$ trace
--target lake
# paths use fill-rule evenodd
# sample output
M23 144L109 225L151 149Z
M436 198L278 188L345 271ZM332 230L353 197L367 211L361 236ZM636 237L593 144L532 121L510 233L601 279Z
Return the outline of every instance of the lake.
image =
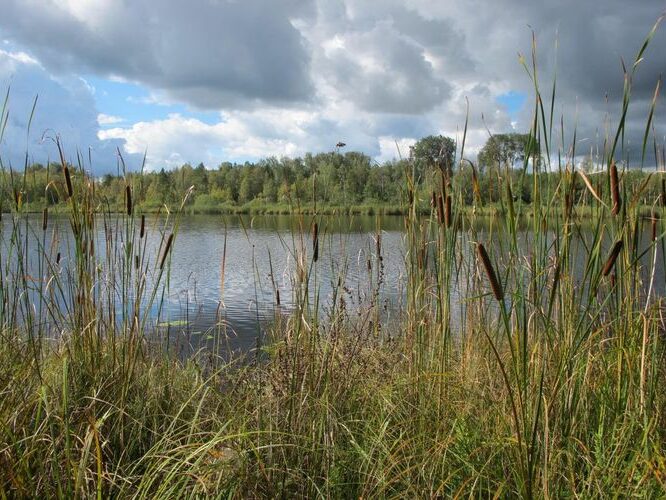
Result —
M395 216L362 216L324 217L319 219L319 257L316 263L312 261L312 217L278 216L182 216L170 255L170 265L162 279L165 289L149 307L148 313L155 331L169 339L184 353L204 347L236 351L249 351L265 333L267 325L278 316L286 316L294 309L299 249L307 256L303 270L310 273L309 301L325 315L337 288L343 291L337 300L343 300L349 315L364 315L372 303L377 305L382 323L387 329L399 327L398 319L402 313L406 292L404 218ZM40 263L40 252L34 242L38 242L53 255L62 254L56 272L65 274L72 271L73 248L69 220L62 216L50 218L48 231L43 234L41 215L30 215L20 223L23 238L28 243L28 285L34 309L39 309L38 285L47 282L48 274ZM147 280L149 284L156 274L162 236L173 229L172 222L163 228L164 217L148 216L146 227L145 253L148 264ZM98 259L104 261L105 243L111 234L123 244L128 239L119 216L97 219L95 237ZM12 232L11 218L5 214L2 224L2 250L6 289L22 273L16 273L8 245ZM463 312L463 292L454 281L452 319L455 324ZM664 294L664 267L659 265L655 282L657 294ZM100 281L112 282L108 273L123 273L115 262L100 274ZM72 307L66 290L59 299L62 308ZM472 251L473 247L463 234L459 247ZM522 231L520 244L529 246L529 232ZM578 236L575 241L581 253L584 236ZM381 242L381 260L377 258L377 238ZM644 232L641 245L647 246L650 237Z

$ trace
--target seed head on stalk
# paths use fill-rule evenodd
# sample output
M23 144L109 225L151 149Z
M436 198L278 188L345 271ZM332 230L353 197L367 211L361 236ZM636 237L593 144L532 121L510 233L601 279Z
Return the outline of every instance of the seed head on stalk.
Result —
M499 301L503 301L504 297L504 293L497 277L493 266L484 245L481 243L477 243L477 253L485 271L495 298Z
M623 240L619 239L612 248L608 258L603 268L602 275L604 276L608 276L612 270L619 254L622 249L623 245Z

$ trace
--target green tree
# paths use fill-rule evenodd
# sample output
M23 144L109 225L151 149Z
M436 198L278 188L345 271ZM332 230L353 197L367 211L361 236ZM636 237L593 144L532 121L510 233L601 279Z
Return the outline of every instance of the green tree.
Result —
M507 133L494 135L489 138L479 153L478 157L478 161L481 171L487 167L495 166L508 168L514 166L515 162L520 161L524 161L525 155L530 153L527 149L530 142L530 134Z
M418 140L410 149L410 156L416 160L423 161L427 167L436 167L445 172L451 177L453 167L454 157L456 149L455 141L450 137L439 135L431 135Z

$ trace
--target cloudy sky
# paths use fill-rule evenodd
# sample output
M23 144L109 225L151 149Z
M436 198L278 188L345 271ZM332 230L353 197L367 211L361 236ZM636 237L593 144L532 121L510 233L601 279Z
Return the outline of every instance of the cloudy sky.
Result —
M622 58L630 65L650 28L666 9L666 0L563 0L543 2L508 0L164 0L0 0L0 91L9 90L9 121L0 148L3 162L21 163L27 147L34 162L57 157L53 137L60 136L71 158L78 150L91 155L96 172L116 171L116 151L120 149L130 166L138 167L145 151L150 169L202 162L210 168L220 163L332 150L338 141L345 141L348 150L363 151L380 161L405 153L412 141L428 134L460 135L469 101L468 152L473 155L491 133L527 130L533 101L531 83L519 60L519 53L530 58L532 29L537 37L539 80L548 89L557 67L556 124L563 117L568 138L578 122L578 151L592 148L617 121L622 95ZM666 24L657 32L636 74L627 137L627 156L637 159L648 109L659 75L666 72ZM660 102L655 119L657 136L664 140L664 105ZM31 130L26 129L36 95L38 99Z

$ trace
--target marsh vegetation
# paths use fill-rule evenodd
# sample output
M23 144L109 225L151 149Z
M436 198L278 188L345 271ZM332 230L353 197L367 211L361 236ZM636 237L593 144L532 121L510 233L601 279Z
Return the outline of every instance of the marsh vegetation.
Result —
M413 160L400 165L401 186L395 187L402 214L401 271L386 265L387 243L379 229L363 255L363 298L351 310L346 287L348 265L321 270L322 257L333 248L324 217L315 209L317 188L305 200L313 209L289 219L281 240L289 270L288 280L268 289L267 296L275 305L289 302L288 312L275 312L252 347L239 356L224 355L221 327L216 323L206 332L215 344L181 357L154 327L167 301L178 238L192 192L188 186L172 209L149 219L137 210L138 185L132 175L123 176L122 203L104 196L98 181L79 168L74 179L61 149L61 169L50 177L44 191L60 200L35 221L22 201L31 171L4 173L6 203L0 257L0 485L2 497L31 496L172 498L207 495L231 497L382 497L517 496L532 497L661 496L666 483L665 410L664 235L666 231L662 174L646 175L637 183L621 164L623 117L597 158L604 171L595 177L575 169L576 144L555 146L552 97L542 95L534 68L527 67L535 89L533 129L519 169L506 165L496 168L496 199L480 189L477 167L466 159L464 134L458 144L453 174L439 167L422 174ZM381 290L401 272L400 311L386 321ZM229 249L225 246L209 261L219 272L222 310ZM631 80L645 45L626 75L624 118L630 102ZM274 256L257 251L254 256L273 275ZM501 216L486 218L483 211L491 202ZM651 142L652 103L643 144ZM529 199L516 195L529 184ZM55 225L54 211L66 218Z

